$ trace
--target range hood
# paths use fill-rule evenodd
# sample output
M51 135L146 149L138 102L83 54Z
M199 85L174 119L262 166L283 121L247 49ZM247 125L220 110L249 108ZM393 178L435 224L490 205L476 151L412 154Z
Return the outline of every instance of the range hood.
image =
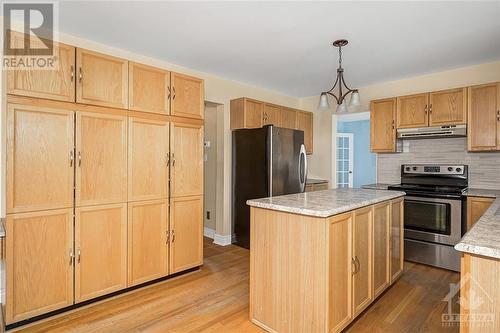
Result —
M425 127L419 128L397 129L397 139L419 139L432 138L455 137L467 137L467 130L466 125L449 125L447 126Z

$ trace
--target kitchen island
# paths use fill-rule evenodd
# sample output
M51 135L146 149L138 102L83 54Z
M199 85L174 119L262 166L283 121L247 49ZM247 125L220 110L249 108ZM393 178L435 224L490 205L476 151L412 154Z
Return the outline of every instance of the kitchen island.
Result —
M348 189L329 190L296 194L246 201L251 207L250 279L250 320L270 332L337 332L343 329L397 279L403 269L403 192L380 190Z

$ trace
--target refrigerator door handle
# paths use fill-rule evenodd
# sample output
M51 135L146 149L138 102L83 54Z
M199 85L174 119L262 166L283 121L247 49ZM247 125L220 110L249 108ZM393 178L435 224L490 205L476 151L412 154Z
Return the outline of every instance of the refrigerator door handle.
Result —
M307 157L305 148L304 144L302 144L300 149L299 160L299 169L298 167L300 187L301 192L304 192L305 190L306 181L307 177Z

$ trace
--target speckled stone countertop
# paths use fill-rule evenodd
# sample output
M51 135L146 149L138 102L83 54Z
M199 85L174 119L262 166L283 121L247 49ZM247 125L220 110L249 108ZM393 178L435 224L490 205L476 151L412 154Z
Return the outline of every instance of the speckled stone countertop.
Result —
M496 199L489 208L470 230L464 236L459 243L454 248L459 251L500 259L500 190L466 189L462 195L469 196L492 197Z
M361 188L365 189L380 190L387 190L389 186L394 185L392 184L380 183L376 183L374 184L366 184L361 186Z
M247 204L251 206L256 207L292 213L318 217L327 217L335 215L355 209L404 196L405 192L381 190L353 189L346 189L335 189L286 195L260 199L248 200Z

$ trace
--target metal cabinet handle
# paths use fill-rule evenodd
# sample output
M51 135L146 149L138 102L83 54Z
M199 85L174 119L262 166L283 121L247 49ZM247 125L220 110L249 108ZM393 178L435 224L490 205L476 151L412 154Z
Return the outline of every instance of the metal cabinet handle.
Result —
M392 129L395 129L395 122L396 121L392 120Z
M432 114L432 104L430 104L429 109L429 113Z
M79 83L81 83L83 78L82 69L80 66L79 71Z
M175 85L173 88L172 86L173 95L172 99L175 100L176 94Z
M172 166L175 166L175 160L176 162L175 158L175 154L173 153L172 153Z
M167 153L167 157L166 158L167 162L167 166L170 166L170 153L171 152Z
M497 119L500 123L500 109L498 110L497 111Z
M169 99L170 101L171 95L171 88L169 87L167 87L168 91L168 94L167 99Z
M70 167L73 167L74 157L74 152L72 149L70 152Z
M353 265L354 265L354 271L352 272L352 276L353 275L357 274L360 270L360 264L359 260L357 256L356 256L351 260Z
M424 111L427 116L428 110L428 105L426 104L424 108Z
M80 249L78 249L77 256L77 263L79 264L81 260L81 253Z
M74 71L74 67L72 64L70 68L71 82L73 82L74 78L74 73L75 75Z
M81 167L82 158L81 157L81 153L82 152L78 151L78 166Z
M171 231L167 230L166 235L166 244L168 245L170 241L170 232Z
M74 256L73 251L71 248L69 251L69 265L71 266L73 263Z
M172 232L172 237L171 242L174 243L175 239L175 233L173 229Z

